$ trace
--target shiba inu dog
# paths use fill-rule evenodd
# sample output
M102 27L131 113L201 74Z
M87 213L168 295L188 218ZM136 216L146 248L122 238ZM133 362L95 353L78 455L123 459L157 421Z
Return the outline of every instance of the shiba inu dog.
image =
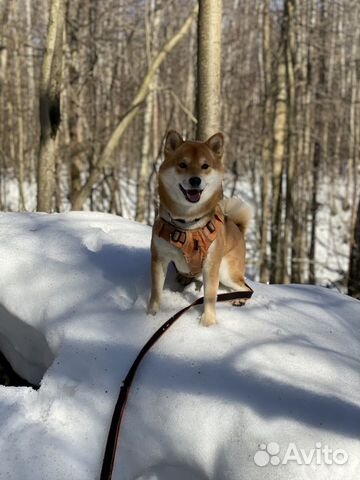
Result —
M245 232L251 217L251 208L241 199L222 199L222 189L223 171L222 158L224 146L224 137L222 133L217 133L204 142L194 141L186 141L175 131L169 131L166 138L164 150L164 160L159 171L159 193L160 201L159 214L154 224L151 245L151 272L152 282L151 295L148 306L148 313L155 315L159 309L168 263L173 262L178 272L187 277L203 278L204 290L204 309L201 319L201 325L208 326L216 323L216 311L215 307L219 282L230 289L239 290L248 290L244 283L245 265Z

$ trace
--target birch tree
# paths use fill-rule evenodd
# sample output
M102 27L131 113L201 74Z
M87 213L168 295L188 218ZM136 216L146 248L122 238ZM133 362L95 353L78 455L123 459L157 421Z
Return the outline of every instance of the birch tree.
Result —
M287 133L287 122L288 118L287 103L286 53L286 42L289 28L288 17L286 13L290 0L284 0L284 14L281 32L276 80L277 84L273 130L273 142L272 163L273 167L272 174L272 221L271 244L271 270L270 281L273 283L281 283L283 277L282 246L282 180L284 164Z
M259 263L259 269L260 281L267 282L269 278L269 268L267 254L268 238L268 234L270 215L270 197L271 163L271 152L272 140L271 136L272 106L272 72L271 49L271 42L269 0L263 0L261 7L262 41L262 48L260 57L263 74L263 114L262 135L261 158L261 213L260 236Z

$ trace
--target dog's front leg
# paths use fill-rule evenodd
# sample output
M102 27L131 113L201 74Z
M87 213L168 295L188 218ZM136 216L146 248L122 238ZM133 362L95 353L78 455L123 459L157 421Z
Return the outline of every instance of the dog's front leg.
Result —
M212 325L216 323L216 303L217 295L219 284L219 275L220 263L216 258L206 260L203 269L204 295L204 311L201 318L201 324L204 326L208 326Z
M159 309L161 300L162 293L164 285L167 267L168 263L158 257L157 252L152 252L151 269L151 278L152 282L151 287L151 294L150 299L148 305L147 313L152 315L156 315Z

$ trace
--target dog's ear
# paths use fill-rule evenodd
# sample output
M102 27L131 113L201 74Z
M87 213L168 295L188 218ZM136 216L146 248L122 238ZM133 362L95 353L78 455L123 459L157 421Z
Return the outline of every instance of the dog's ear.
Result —
M164 150L166 154L171 153L172 153L183 143L183 139L179 133L174 130L170 130L167 134L165 142L165 145Z
M223 154L224 148L224 136L220 131L212 136L205 142L210 149L219 157L221 158Z

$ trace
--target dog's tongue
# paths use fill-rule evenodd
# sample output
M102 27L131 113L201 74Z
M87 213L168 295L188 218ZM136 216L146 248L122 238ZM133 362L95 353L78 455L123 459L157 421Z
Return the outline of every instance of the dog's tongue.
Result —
M200 200L201 192L201 191L193 189L194 190L187 190L187 195L188 199L192 202L197 202Z

